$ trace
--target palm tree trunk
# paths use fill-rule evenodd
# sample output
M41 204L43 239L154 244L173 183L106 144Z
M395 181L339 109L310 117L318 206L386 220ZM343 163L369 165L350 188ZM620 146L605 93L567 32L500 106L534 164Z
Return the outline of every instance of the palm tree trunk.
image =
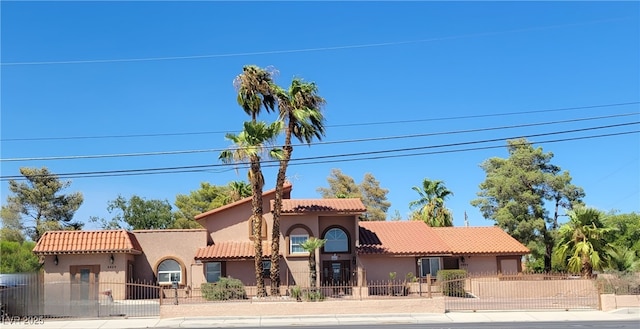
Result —
M315 250L314 250L310 252L309 257L309 263L310 279L310 283L311 291L314 292L316 291L317 283L316 263L315 254Z
M277 175L275 196L273 214L273 223L271 239L271 245L272 249L271 258L271 270L270 274L271 288L271 296L279 296L280 276L279 266L280 219L282 207L282 202L287 168L293 149L291 145L291 136L293 127L293 123L290 119L285 133L284 154L283 158L280 162L279 170Z
M264 184L261 171L259 159L257 156L252 156L250 168L252 187L254 192L252 199L252 211L253 209L252 221L254 248L255 252L254 257L255 273L256 279L257 297L266 297L266 292L264 284L262 258L263 254L262 243L262 217L263 213L262 200L262 189Z

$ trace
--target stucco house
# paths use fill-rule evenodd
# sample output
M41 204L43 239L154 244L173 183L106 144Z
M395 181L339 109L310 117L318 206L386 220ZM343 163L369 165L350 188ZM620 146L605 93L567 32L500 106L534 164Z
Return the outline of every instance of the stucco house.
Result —
M280 269L283 292L288 286L308 284L308 254L299 245L311 236L326 239L326 245L316 252L318 277L320 284L339 284L354 286L366 286L367 282L389 279L389 272L396 272L399 279L411 273L417 276L435 275L438 270L463 268L473 273L484 272L516 273L521 271L521 257L530 251L498 227L464 227L432 228L419 221L364 222L357 219L367 210L360 199L290 199L292 186L288 183L285 187L280 229ZM215 282L221 277L229 276L240 279L248 286L255 286L253 241L250 233L251 197L195 216L204 229L180 230L153 230L51 231L44 234L32 251L44 258L44 283L60 282L71 283L71 287L54 293L61 298L92 298L96 291L82 287L99 281L134 282L143 281L163 285L170 285L175 282L183 290L198 289L203 282ZM265 284L269 285L270 239L273 222L271 211L276 190L264 191L263 204L263 224ZM136 298L125 288L112 292L114 299Z

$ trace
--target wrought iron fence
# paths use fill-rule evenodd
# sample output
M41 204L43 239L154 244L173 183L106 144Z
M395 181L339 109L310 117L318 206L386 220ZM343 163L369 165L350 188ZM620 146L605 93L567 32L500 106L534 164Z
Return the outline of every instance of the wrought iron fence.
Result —
M599 294L594 280L568 274L557 273L543 274L531 274L503 275L491 273L482 275L468 275L463 278L440 282L445 299L445 309L450 310L528 310L541 309L599 309Z
M615 272L609 273L599 274L597 278L598 287L601 293L605 294L626 295L640 295L640 272L631 273L623 272Z

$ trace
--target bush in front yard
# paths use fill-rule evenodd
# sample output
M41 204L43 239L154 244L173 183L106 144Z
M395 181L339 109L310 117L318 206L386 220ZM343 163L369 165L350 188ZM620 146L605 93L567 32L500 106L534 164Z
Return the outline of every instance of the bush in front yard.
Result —
M203 298L210 301L215 301L235 299L246 299L247 297L244 285L240 280L229 277L227 278L220 278L219 282L213 283L203 283L201 286L201 290Z
M465 297L466 293L464 288L465 286L465 279L467 276L467 270L440 270L437 274L437 280L442 286L442 291L445 296L460 297Z

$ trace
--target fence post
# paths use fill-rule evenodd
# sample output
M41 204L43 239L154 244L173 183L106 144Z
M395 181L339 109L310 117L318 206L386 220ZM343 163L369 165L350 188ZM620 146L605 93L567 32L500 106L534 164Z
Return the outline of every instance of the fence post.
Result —
M432 298L431 291L431 274L427 274L427 284L428 294L428 298L430 299Z

